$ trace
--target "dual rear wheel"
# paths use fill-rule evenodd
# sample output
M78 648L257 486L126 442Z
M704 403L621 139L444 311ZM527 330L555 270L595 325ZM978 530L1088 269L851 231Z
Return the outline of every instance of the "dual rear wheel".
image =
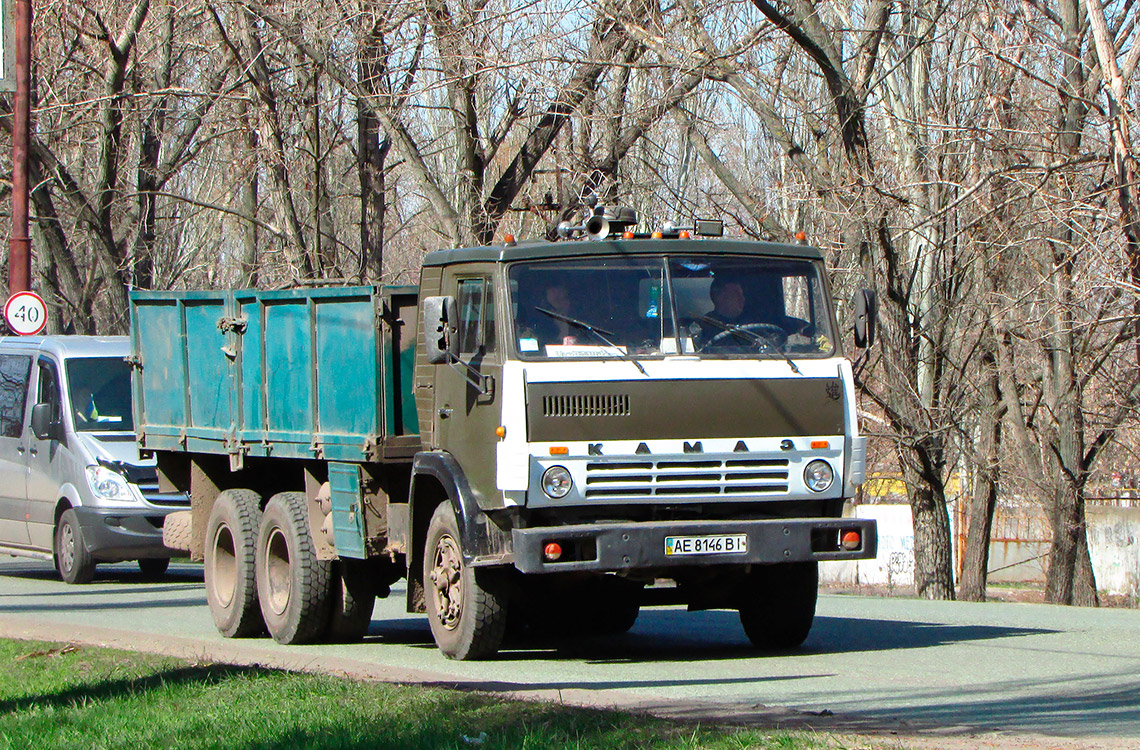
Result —
M247 637L265 632L282 644L310 643L325 638L338 641L360 640L368 630L375 598L374 589L363 568L353 565L353 561L319 560L309 529L308 501L303 492L285 492L274 495L262 509L260 495L247 489L225 490L216 498L207 526L205 566L207 597L217 628L225 637Z

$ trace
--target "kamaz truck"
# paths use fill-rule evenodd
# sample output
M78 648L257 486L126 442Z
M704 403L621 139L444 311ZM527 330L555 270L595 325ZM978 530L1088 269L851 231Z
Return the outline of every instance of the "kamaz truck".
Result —
M805 245L724 239L715 220L639 233L631 210L598 208L556 241L530 241L437 251L425 256L419 285L132 293L131 307L134 421L141 449L156 456L162 489L190 493L191 510L167 518L164 543L203 560L208 603L219 631L230 638L267 633L280 643L359 640L367 631L376 599L405 577L407 610L426 613L435 642L450 659L489 658L513 635L620 633L630 628L644 605L736 609L749 640L761 649L791 649L806 639L815 613L819 561L875 557L875 522L843 516L844 504L864 478L866 438L859 435L852 367L845 357L821 252ZM873 338L873 295L861 292L854 315L856 340L862 346Z

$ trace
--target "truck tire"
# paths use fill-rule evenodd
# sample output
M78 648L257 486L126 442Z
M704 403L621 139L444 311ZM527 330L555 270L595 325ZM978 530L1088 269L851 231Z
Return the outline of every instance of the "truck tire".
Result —
M507 622L507 595L502 577L494 574L498 571L471 568L463 562L461 538L454 511L447 501L436 508L429 523L424 551L423 584L429 623L436 644L447 657L456 660L475 660L494 655L501 646Z
M191 552L193 544L192 511L176 511L166 516L163 523L163 545L170 549Z
M222 635L228 638L250 637L265 631L258 603L255 573L255 555L258 531L262 515L259 495L253 491L242 489L223 490L216 498L207 523L204 554L204 576L208 604L217 628Z
M257 593L265 625L275 641L288 645L312 642L321 636L328 622L331 598L332 562L318 560L309 525L308 500L303 492L284 492L273 496L264 509L257 542L256 570Z
M147 580L158 580L166 573L170 562L169 558L142 558L137 561L142 577Z
M807 637L814 619L818 590L818 565L815 561L769 565L757 565L745 576L744 595L746 599L739 608L740 618L747 636L757 648L776 651L798 648Z
M85 545L81 526L74 510L69 508L61 516L57 524L54 537L54 554L56 569L63 581L70 584L87 584L93 579L96 563L91 557Z
M376 598L375 586L368 576L368 563L364 561L342 559L334 562L329 619L324 639L331 643L345 643L358 642L364 638L370 626Z

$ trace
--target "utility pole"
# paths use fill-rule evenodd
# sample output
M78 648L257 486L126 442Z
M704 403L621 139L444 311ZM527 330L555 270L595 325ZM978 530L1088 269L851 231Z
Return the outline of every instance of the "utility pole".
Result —
M28 156L29 146L32 5L30 0L14 0L15 11L14 20L16 85L13 110L12 155L13 174L12 179L12 199L9 262L9 295L31 290L31 262L29 228Z

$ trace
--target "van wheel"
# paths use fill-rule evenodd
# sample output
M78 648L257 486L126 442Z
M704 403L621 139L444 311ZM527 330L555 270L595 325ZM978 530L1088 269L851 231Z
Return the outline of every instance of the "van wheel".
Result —
M60 517L54 536L54 556L57 571L64 582L71 584L88 584L93 578L96 565L86 548L83 537L82 529L74 510L69 508Z
M318 560L309 529L308 500L303 492L285 492L273 496L265 508L258 536L256 565L258 594L262 616L271 636L279 643L292 644L312 642L320 637L328 622L331 598L332 562Z
M364 561L342 559L334 562L331 589L331 603L328 623L324 640L333 643L346 643L357 642L363 639L370 626L376 598L375 585L369 577L368 563Z
M746 599L739 610L741 622L750 641L758 648L766 650L787 650L799 647L807 637L813 624L818 592L818 562L801 562L767 565L757 565L746 575L743 590Z
M502 643L507 621L507 593L504 586L505 580L493 570L473 568L464 564L457 520L450 504L446 501L437 507L429 524L424 552L423 584L429 623L436 644L448 658L459 660L481 659L495 654Z
M223 491L216 498L207 523L204 559L204 578L209 607L219 633L229 638L249 637L265 631L258 603L255 570L257 535L261 520L260 496L251 490L232 489Z
M137 561L142 575L146 580L155 580L159 579L166 573L170 562L169 558L142 558Z

